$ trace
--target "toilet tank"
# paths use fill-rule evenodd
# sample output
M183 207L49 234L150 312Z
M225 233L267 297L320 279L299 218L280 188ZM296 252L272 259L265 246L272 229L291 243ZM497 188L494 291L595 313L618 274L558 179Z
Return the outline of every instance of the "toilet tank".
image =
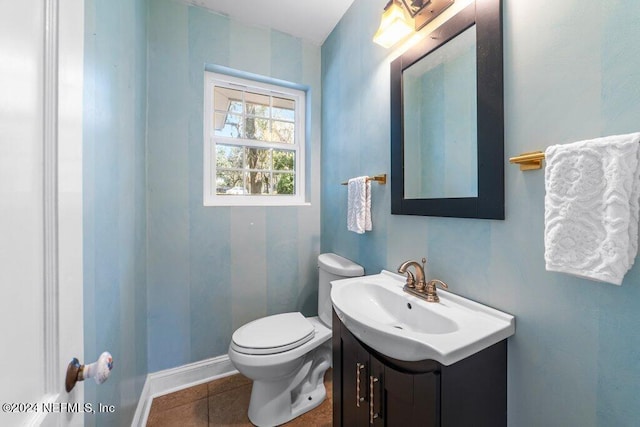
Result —
M331 328L332 320L332 305L330 297L331 287L330 281L336 280L364 275L364 268L350 260L333 253L325 253L318 256L319 280L318 309L318 315L321 321L326 325Z

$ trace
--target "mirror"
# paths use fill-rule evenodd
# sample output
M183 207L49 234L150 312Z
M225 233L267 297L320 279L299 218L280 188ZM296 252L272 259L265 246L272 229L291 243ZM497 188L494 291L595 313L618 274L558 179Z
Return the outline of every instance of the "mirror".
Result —
M422 42L392 62L391 76L392 214L401 214L494 219L504 219L504 161L501 9L500 0L476 0L437 29Z
M425 199L463 197L477 197L477 145L476 60L476 34L474 25L434 52L422 58L403 71L403 83L404 195L408 199Z

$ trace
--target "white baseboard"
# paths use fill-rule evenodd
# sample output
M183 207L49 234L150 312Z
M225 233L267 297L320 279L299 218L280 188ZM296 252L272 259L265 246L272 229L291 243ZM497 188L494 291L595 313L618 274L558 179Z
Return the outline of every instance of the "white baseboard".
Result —
M146 426L147 421L152 402L154 398L160 396L237 373L230 361L227 355L217 357L185 365L179 367L156 372L148 374L141 394L131 426L134 427L142 427Z

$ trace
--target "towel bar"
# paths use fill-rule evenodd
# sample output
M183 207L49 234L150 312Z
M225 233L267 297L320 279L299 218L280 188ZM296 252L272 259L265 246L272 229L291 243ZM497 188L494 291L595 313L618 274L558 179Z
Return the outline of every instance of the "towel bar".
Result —
M385 174L381 174L371 177L367 177L367 181L375 181L382 185L386 184L387 179L387 175ZM348 182L342 182L341 185L348 185Z
M524 153L518 156L512 157L509 159L510 163L519 164L522 171L531 170L542 169L542 161L544 160L545 156L544 152L538 151L534 152L530 152Z

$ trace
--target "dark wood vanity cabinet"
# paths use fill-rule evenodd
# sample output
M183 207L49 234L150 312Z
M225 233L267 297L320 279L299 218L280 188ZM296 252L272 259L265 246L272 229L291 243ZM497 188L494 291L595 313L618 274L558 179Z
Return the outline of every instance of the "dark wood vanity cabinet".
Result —
M482 426L493 427L506 426L506 339L478 353L449 366L430 360L415 362L404 362L387 357L366 346L351 334L334 313L333 318L333 423L334 427L378 426L399 427L422 426L427 427L436 426L451 427Z
M341 381L334 379L334 389L338 381L342 383L341 401L342 405L341 411L334 411L334 418L337 413L342 413L341 425L334 421L334 425L353 426L365 426L369 425L380 426L406 426L417 425L430 427L439 425L438 402L439 372L435 371L423 373L405 373L385 363L373 354L350 333L346 331L342 336L342 358Z

